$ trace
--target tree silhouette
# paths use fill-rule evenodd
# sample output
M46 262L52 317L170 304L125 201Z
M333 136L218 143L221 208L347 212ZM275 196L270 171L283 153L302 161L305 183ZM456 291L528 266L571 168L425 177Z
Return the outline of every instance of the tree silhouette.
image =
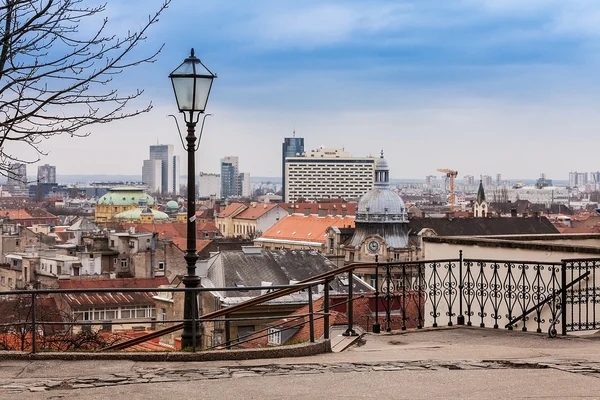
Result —
M145 41L148 29L158 21L158 17L168 6L171 0L166 0L138 31L131 31L121 37L107 33L108 18L99 19L106 12L106 5L86 6L83 0L5 0L0 3L0 174L7 176L10 171L10 165L15 162L34 163L45 154L41 146L43 141L57 135L67 134L73 136L84 137L90 134L84 128L94 124L106 123L138 115L151 110L151 103L140 109L130 109L129 103L144 92L139 89L131 93L121 93L114 84L113 78L124 71L141 64L154 62L162 47L146 55L133 54L140 43ZM15 155L14 142L26 143L36 156L31 159Z

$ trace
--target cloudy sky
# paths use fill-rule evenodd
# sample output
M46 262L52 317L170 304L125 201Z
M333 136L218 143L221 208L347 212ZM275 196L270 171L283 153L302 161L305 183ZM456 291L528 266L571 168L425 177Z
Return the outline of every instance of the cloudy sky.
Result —
M143 101L155 104L152 112L135 119L91 128L91 136L85 139L55 138L43 144L50 154L41 161L56 165L58 174L141 174L142 159L148 158L148 144L173 143L183 155L173 120L165 116L177 112L168 76L194 47L197 55L217 76L207 110L215 115L207 121L197 161L199 171L218 172L220 156L238 155L241 169L255 176L279 176L281 169L281 141L293 131L305 138L305 147L343 147L356 156L375 155L384 148L394 178L421 178L441 168L457 169L461 176L502 173L504 178L535 178L542 172L555 179L567 179L569 170L600 170L597 146L600 121L600 0L227 0L174 0L139 51L145 53L166 44L156 63L126 72L117 82L122 90L145 89ZM160 0L108 0L109 27L117 33L138 28Z

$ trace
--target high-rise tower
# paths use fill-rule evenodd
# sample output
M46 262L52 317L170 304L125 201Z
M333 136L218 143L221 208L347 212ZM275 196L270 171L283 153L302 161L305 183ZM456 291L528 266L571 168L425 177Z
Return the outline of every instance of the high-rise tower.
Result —
M282 193L285 198L286 190L286 174L285 172L286 164L285 162L286 158L291 157L302 156L304 153L304 138L297 137L294 130L292 138L285 138L282 147ZM286 198L284 201L288 201Z

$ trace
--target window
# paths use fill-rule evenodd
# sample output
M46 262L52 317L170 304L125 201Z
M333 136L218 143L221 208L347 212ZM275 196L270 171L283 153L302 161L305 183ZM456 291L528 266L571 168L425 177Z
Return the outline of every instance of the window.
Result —
M110 246L113 247L115 247L115 241L113 240L110 241Z
M162 324L165 325L166 325L167 316L167 312L166 308L161 308L161 312L160 319Z
M105 319L108 320L112 320L117 318L118 311L118 307L110 307L106 309L105 314Z
M128 260L126 259L121 259L121 266L122 268L126 268L128 265Z
M394 261L399 261L400 259L400 254L398 253L394 253Z
M349 255L349 261L354 261L354 252L350 252Z
M269 328L268 333L268 344L275 345L281 345L281 330L280 330L276 328Z
M15 243L17 247L18 246L20 245L20 241L18 238Z
M117 265L118 261L119 260L115 258L113 261L114 265Z
M12 260L12 265L14 266L18 266L18 261L15 259Z
M12 278L8 278L8 285L9 287L13 287L13 280Z
M163 262L159 262L158 265L158 271L164 271L165 269L165 263Z
M92 259L94 258L94 254L93 253L89 253L89 258Z
M6 286L6 277L1 277L1 284L2 286Z

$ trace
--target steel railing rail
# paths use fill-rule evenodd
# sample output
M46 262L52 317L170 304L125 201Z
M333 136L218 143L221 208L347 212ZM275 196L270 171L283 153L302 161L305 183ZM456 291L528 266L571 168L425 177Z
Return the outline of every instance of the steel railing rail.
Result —
M291 294L308 287L314 285L314 281L319 281L331 279L337 275L363 267L375 267L378 263L353 263L318 275L299 282L292 287L277 290L254 298L230 307L225 308L200 316L197 320L211 320L223 316L244 310L267 301L276 299ZM103 351L121 350L162 336L182 329L184 324L180 323L133 339L104 348ZM401 262L386 263L392 265L401 265ZM353 317L349 316L350 323ZM350 280L349 285L353 285ZM266 288L262 287L263 291Z

